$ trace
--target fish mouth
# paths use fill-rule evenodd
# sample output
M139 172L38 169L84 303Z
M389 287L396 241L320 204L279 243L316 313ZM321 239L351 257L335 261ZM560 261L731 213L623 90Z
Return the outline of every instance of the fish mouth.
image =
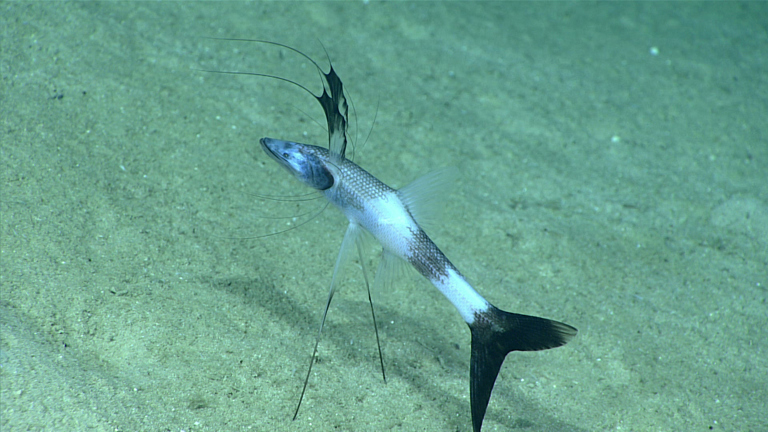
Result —
M281 141L266 137L259 139L259 141L264 151L271 157L276 160L280 162L285 162L285 158L281 154L277 144L281 143Z
M270 145L274 140L270 138L264 137L259 140L260 143L265 152L272 154L274 154Z
M294 175L297 175L297 170L299 169L296 158L296 152L294 146L297 144L287 141L265 137L259 140L262 147L269 156Z

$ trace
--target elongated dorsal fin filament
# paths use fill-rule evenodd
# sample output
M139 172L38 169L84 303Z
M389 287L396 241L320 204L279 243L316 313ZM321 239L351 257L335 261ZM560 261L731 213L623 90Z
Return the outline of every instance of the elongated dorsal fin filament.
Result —
M300 88L313 96L319 102L323 109L326 117L329 141L329 150L337 163L344 159L347 144L348 112L348 105L341 80L336 73L326 51L330 68L329 72L325 73L316 61L301 51L288 45L266 40L231 38L208 38L215 40L220 40L262 43L281 47L296 52L311 62L320 73L323 86L323 93L319 96L315 94L304 86L294 81L278 76L268 74L249 72L225 71L206 71L208 72L226 74L259 76L276 79L290 83Z

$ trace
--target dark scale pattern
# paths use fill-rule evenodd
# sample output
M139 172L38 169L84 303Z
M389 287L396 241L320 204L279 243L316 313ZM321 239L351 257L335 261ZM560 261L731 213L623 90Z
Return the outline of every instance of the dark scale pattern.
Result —
M381 198L395 191L359 166L348 160L344 159L340 167L341 174L337 184L326 192L328 199L343 208L351 207L362 213L368 201ZM408 260L421 274L430 280L445 280L448 276L447 269L452 269L458 273L458 271L431 240L423 230L419 229L415 232L411 231L412 237L409 243Z
M334 195L332 201L341 207L345 207L350 206L360 212L364 210L365 202L385 196L386 194L394 192L394 190L351 161L344 159L340 166L341 176L341 180L337 186L333 188L329 193Z
M452 269L458 274L459 272L432 241L423 230L419 229L418 232L412 232L412 240L409 244L409 261L417 270L421 274L429 280L439 280L444 281L448 276L447 269Z

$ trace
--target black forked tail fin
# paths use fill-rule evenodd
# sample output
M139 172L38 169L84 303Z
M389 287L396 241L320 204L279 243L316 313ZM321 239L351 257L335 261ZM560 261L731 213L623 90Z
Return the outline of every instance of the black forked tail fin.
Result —
M492 306L488 310L475 315L475 321L470 325L471 335L470 384L472 421L474 432L480 432L492 390L501 366L507 354L512 351L536 351L558 347L568 342L578 332L575 328L566 324L542 318L506 312Z

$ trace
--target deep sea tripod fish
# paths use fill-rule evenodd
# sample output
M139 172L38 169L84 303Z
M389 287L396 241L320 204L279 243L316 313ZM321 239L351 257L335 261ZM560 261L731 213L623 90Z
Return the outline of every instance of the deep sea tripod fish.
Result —
M257 73L229 72L224 73L264 76L289 82L312 94L320 103L326 116L329 141L328 148L264 137L260 141L263 150L304 184L318 191L343 212L349 222L336 263L321 325L321 331L334 293L338 270L346 259L356 250L361 255L362 234L366 231L382 244L383 255L373 283L386 283L400 259L409 263L426 278L453 304L469 327L471 334L470 381L471 413L474 432L480 432L492 390L503 361L509 352L545 350L565 345L578 331L572 326L548 319L503 311L492 305L477 292L426 234L419 222L429 218L430 200L445 178L441 172L429 174L399 190L392 189L346 157L348 105L341 81L331 65L329 72L325 74L314 60L294 48L270 41L251 41L275 45L297 52L312 62L321 75L324 88L322 95L317 96L301 85L281 77ZM294 418L298 414L317 349L317 342Z

